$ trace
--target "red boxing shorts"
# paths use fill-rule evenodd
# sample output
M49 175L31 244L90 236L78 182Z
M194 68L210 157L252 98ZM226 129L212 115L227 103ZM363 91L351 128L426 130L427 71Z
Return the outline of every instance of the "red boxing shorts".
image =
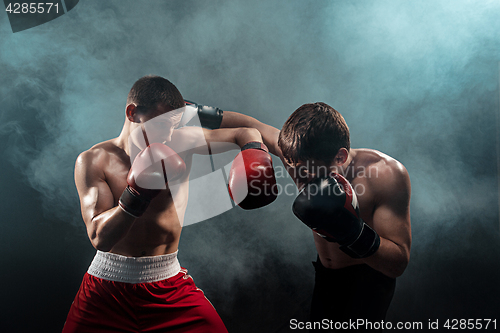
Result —
M216 311L201 290L197 288L185 269L180 267L176 253L149 257L129 257L98 251L83 280L79 290L72 304L62 333L79 332L172 332L227 333L225 326Z

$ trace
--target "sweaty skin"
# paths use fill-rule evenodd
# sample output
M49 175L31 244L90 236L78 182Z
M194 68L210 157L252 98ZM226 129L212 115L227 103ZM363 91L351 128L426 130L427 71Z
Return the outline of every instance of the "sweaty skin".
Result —
M188 127L177 129L165 127L167 143L186 163L186 172L175 183L175 190L168 187L152 200L144 214L139 218L135 218L123 211L118 205L118 201L127 184L127 176L131 166L130 155L129 136L135 125L126 119L121 135L116 138L99 143L78 156L75 167L75 181L80 199L82 216L87 228L89 238L96 249L131 257L152 256L172 253L177 250L188 199L188 181L193 154L208 154L207 144L218 143L232 143L241 147L246 143L252 141L263 141L260 134L256 129L243 128L210 130Z
M326 165L320 161L302 161L295 165L289 164L284 158L278 145L279 130L271 126L262 123L251 117L234 112L224 111L224 116L221 127L244 127L255 128L259 130L266 145L272 153L280 158L299 189L303 187L306 182L315 176L315 169L310 167L312 165L342 174L351 184L357 195L361 218L379 234L381 241L378 251L370 257L359 259L352 258L340 250L338 244L329 242L314 232L313 235L316 247L321 263L327 268L336 269L358 264L364 263L390 277L398 277L403 273L409 261L411 240L410 211L409 207L411 188L408 172L401 163L387 155L373 149L353 149L340 151L331 165ZM309 170L300 169L309 166Z

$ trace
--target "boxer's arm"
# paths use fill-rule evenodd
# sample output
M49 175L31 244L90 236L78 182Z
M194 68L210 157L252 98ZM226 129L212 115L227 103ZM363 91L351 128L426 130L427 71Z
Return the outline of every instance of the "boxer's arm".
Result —
M224 152L227 146L222 143L236 144L240 149L249 142L264 142L261 133L257 129L253 128L227 128L223 129L210 130L204 129L204 133L205 139L210 148L210 152L213 154ZM231 146L234 148L234 145Z
M366 264L390 277L397 277L403 274L409 261L410 256L411 238L410 211L409 207L411 190L410 180L406 170L400 163L398 166L386 171L390 174L384 177L383 171L374 182L374 186L378 189L377 194L380 200L376 207L373 217L373 227L380 236L380 246L377 252L369 257L362 259ZM386 181L389 177L390 181Z
M238 127L255 128L261 133L263 142L268 148L270 153L280 158L287 171L296 184L305 183L307 179L303 172L298 169L291 167L285 159L278 145L278 139L280 132L280 130L274 127L261 122L254 118L237 112L229 111L223 111L223 117L220 128L231 128Z
M100 159L102 159L98 151L86 151L79 156L76 162L75 169L75 181L80 200L82 216L87 229L88 236L93 246L98 250L107 252L120 240L126 235L136 219L123 211L119 206L115 205L114 198L110 188L105 180L105 176L103 171L100 167Z
M194 127L186 127L176 131L182 134L175 137L170 144L174 150L187 153L188 154L198 154L203 155L220 153L243 147L247 142L263 142L260 132L256 129L250 128L232 128L211 130L207 129L202 129Z
M278 146L278 137L280 132L277 128L263 123L254 118L240 113L229 111L224 111L222 120L220 128L234 128L238 127L255 128L260 132L262 136L263 142L268 148L271 153L281 158L282 159L281 151Z

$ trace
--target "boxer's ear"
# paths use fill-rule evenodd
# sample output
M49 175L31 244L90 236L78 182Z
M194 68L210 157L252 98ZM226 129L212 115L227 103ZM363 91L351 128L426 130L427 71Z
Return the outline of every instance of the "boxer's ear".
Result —
M347 160L348 156L348 150L345 148L340 148L334 160L335 165L340 166L344 164Z
M134 104L132 103L126 106L126 116L128 120L132 122L139 123L140 121L140 119L138 119L137 108L138 107Z

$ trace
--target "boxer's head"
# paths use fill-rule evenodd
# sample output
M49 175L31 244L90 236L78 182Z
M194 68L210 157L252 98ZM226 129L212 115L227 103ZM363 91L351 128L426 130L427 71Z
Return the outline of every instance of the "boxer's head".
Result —
M144 137L148 143L170 141L173 132L181 120L185 104L183 97L174 84L164 78L157 76L149 75L141 78L134 83L127 97L126 116L130 123L130 136L132 141L136 146L144 148Z
M330 166L339 166L345 163L350 147L350 142L349 129L344 119L340 113L330 106L324 103L318 102L319 103L304 104L291 114L283 126L278 139L278 144L286 161L291 165L308 165L312 164Z
M174 84L162 77L158 76L149 75L141 78L135 82L130 91L127 98L127 106L126 110L127 118L133 122L139 122L150 119L163 113L181 108L185 105L183 97Z

